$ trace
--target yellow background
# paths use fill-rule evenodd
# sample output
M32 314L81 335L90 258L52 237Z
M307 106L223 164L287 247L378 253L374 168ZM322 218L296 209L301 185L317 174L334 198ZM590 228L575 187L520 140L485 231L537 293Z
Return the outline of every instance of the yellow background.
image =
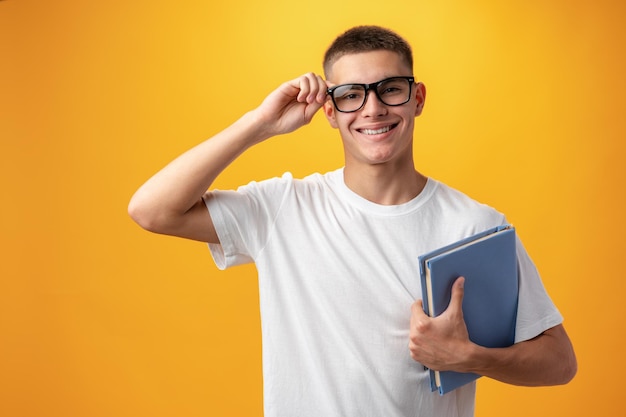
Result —
M580 372L569 386L545 388L519 388L481 379L476 416L622 415L624 376L624 270L625 86L626 5L622 0L443 0L359 0L300 2L291 0L171 1L0 0L0 221L2 240L0 271L0 416L260 416L262 411L258 297L254 269L248 266L218 273L204 244L149 234L131 222L125 210L130 196L143 181L175 156L225 127L280 83L308 71L320 71L323 51L338 33L356 24L379 24L393 28L413 43L417 76L428 88L425 112L417 121L415 155L419 170L503 211L517 228L541 272L548 291L561 310L578 355ZM297 176L333 169L343 163L338 137L319 113L309 127L253 148L224 173L216 185L222 189L291 171Z

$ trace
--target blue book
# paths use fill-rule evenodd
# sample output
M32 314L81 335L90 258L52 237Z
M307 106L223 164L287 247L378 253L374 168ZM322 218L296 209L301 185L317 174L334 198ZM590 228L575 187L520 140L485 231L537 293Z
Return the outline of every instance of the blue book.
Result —
M423 255L419 256L420 274L424 311L431 317L439 316L448 306L451 298L451 289L454 282L460 276L465 277L464 296L462 308L470 340L479 345L492 348L510 346L514 343L518 295L518 274L515 230L510 224L490 229ZM449 371L430 371L431 389L442 395L479 378L478 374Z

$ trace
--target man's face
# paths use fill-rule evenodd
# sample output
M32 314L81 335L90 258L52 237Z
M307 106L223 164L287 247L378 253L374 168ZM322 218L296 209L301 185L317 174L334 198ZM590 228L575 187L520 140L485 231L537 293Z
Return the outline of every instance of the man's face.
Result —
M412 149L414 118L420 114L424 103L425 91L423 84L412 84L409 101L399 106L389 106L382 103L373 91L368 91L366 101L362 108L354 112L348 113L339 112L330 100L324 105L324 112L332 127L339 129L343 142L347 166L353 164L381 164L408 161L412 164ZM382 50L378 51L344 55L332 65L327 82L330 86L353 83L371 84L392 77L413 75L410 68L401 59L397 53Z

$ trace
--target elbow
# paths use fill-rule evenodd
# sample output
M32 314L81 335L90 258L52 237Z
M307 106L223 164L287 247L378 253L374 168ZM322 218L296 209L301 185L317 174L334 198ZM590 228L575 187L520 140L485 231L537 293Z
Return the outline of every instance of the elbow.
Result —
M566 360L564 361L564 365L562 370L561 385L566 384L570 382L574 378L577 373L578 369L577 360L572 348Z
M566 351L565 357L566 357L563 375L563 384L569 383L573 379L577 373L578 369L578 365L576 356L573 345L571 341L568 336L567 341L568 341Z
M564 344L559 355L554 357L554 363L559 365L553 369L553 383L548 385L564 385L570 382L575 376L577 374L578 368L576 356L571 342L568 338L566 343Z
M568 383L576 376L578 369L577 360L573 346L563 326L559 325L547 331L546 334L552 337L545 340L553 340L552 348L547 348L553 353L548 356L549 360L553 365L552 367L549 366L545 369L551 369L551 377L549 377L550 383L547 385L563 385Z
M163 233L164 227L162 219L163 216L159 212L158 208L148 202L144 201L136 195L130 200L128 207L128 213L132 220L145 230L156 233Z

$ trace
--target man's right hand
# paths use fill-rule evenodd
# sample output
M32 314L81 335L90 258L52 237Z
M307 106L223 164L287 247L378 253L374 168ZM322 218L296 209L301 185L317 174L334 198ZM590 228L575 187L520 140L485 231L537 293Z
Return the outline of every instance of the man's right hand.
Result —
M327 99L326 91L328 86L321 76L312 73L308 73L293 80L284 83L266 97L260 106L251 112L256 117L264 137L268 138L273 136L291 132L309 123L315 114L323 105Z

